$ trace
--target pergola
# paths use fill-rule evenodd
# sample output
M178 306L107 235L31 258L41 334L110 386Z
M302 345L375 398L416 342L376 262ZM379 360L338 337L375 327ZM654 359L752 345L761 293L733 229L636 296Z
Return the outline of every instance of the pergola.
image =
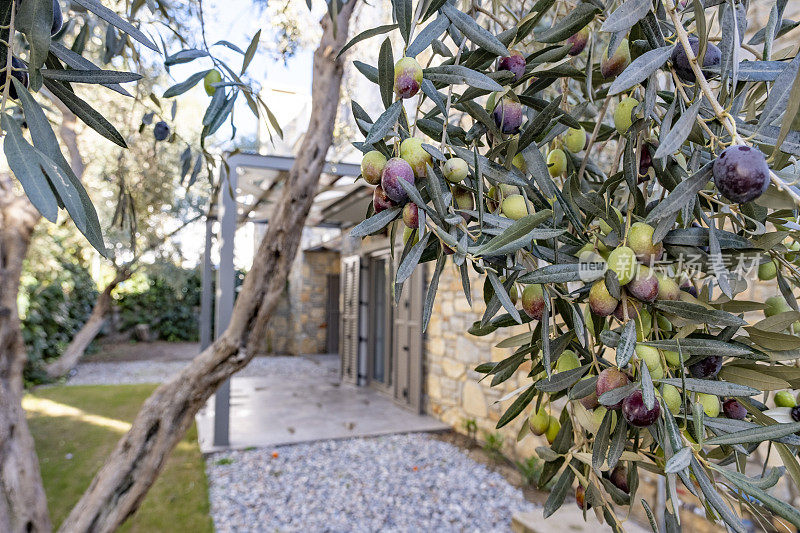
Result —
M226 155L220 169L219 181L221 185L216 204L216 212L211 212L206 220L205 244L202 283L200 321L200 338L201 350L209 346L213 340L227 328L231 318L235 297L234 239L238 225L247 222L267 224L274 209L269 200L280 191L294 162L294 157L240 152ZM359 164L326 162L323 170L319 188L306 226L320 226L324 224L321 210L362 187L354 183L360 172ZM222 447L229 445L230 396L230 382L226 381L218 390L213 399L214 412L213 445ZM214 271L211 259L212 245L216 237L219 247L219 262L216 273L216 295L212 294L212 278ZM214 323L212 327L212 305L214 305ZM219 223L215 234L215 223Z

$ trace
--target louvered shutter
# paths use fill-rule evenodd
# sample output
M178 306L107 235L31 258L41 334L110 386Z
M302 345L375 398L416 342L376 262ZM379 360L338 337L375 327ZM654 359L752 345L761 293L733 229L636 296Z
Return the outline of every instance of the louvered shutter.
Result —
M341 290L342 300L340 346L341 376L342 381L346 383L357 384L358 380L359 323L359 296L360 274L360 256L352 256L342 259L342 286Z
M423 306L424 268L419 266L404 284L403 290L397 307L394 311L394 357L396 368L394 394L396 400L416 412L421 412L422 406L422 381L423 335L421 327Z

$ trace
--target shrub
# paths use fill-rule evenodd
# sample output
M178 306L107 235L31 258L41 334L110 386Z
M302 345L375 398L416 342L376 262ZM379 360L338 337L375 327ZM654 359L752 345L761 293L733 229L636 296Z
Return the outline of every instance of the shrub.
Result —
M23 337L28 351L28 361L25 371L25 380L39 383L46 379L43 369L44 364L59 357L74 336L88 319L98 294L95 283L85 267L68 259L59 260L61 266L49 276L42 273L25 276L22 283L21 298L22 302L21 309Z
M201 291L201 278L198 269L189 270L166 264L158 264L149 267L125 285L121 286L116 296L116 304L120 312L120 329L126 331L139 324L147 324L158 339L174 342L183 341L196 341L198 337L198 319Z

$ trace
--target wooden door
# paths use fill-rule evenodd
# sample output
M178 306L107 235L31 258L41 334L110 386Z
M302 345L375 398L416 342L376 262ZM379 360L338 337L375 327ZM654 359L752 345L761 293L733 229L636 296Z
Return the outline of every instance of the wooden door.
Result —
M395 384L393 390L393 396L397 402L416 412L422 412L422 386L423 336L421 327L423 306L424 268L418 266L413 274L404 284L399 302L394 314L394 341L393 346L395 366Z
M328 288L326 331L326 353L335 353L339 348L340 318L340 285L341 283L339 274L329 274L328 277L327 290Z
M368 263L368 282L366 309L366 327L368 374L369 384L381 390L390 392L395 378L394 365L396 360L392 342L393 336L392 322L393 318L393 309L391 303L390 283L393 278L391 270L391 259L388 252L381 252L370 257Z
M352 256L342 259L341 290L341 297L342 303L340 319L341 329L339 348L341 367L341 378L344 383L358 384L358 376L359 362L358 358L359 348L359 295L360 273L360 256Z

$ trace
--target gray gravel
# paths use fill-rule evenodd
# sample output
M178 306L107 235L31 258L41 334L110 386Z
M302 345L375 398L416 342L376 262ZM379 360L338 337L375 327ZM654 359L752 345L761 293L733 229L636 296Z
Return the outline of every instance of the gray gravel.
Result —
M168 380L182 369L189 361L151 361L92 362L79 364L74 375L68 379L67 385L158 383ZM318 356L282 356L256 357L246 367L236 374L237 377L259 377L263 376L280 377L287 377L299 375L327 377L336 376L338 369L338 357L328 355Z
M535 506L525 500L520 490L512 486L499 474L472 460L454 445L434 439L424 433L361 439L316 442L266 449L227 452L210 455L206 461L212 514L218 532L273 531L509 531L512 513L533 510Z

